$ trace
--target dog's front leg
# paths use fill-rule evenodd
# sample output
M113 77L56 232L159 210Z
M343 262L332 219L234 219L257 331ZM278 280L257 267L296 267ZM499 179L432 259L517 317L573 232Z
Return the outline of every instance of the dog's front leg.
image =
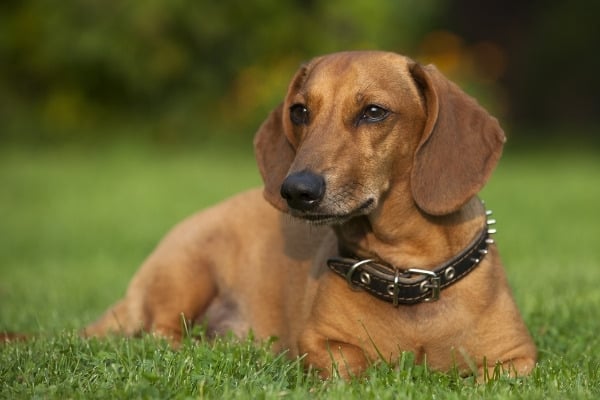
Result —
M304 331L299 341L298 347L301 355L305 355L304 363L307 368L312 368L316 369L322 378L327 379L333 376L338 376L347 379L360 375L369 365L369 360L366 354L362 348L356 345L342 341L329 338L315 330L310 328Z

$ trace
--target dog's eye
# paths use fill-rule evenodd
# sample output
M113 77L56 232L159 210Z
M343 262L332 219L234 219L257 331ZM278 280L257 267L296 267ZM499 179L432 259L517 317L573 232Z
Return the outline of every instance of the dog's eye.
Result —
M295 104L290 107L290 119L293 124L298 125L306 125L309 121L309 111L304 105L300 104Z
M383 121L389 114L389 111L379 106L373 105L368 105L363 111L360 117L360 122L364 122L371 123Z

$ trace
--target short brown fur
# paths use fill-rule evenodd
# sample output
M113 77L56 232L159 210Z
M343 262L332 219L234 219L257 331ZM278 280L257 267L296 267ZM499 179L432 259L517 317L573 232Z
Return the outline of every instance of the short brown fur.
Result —
M215 334L230 330L242 336L251 328L258 339L276 336L275 351L288 350L291 357L307 354L303 361L330 377L334 367L345 377L357 374L382 356L387 360L396 360L402 351L410 351L434 369L445 371L455 368L481 376L498 362L512 374L527 375L535 365L536 350L512 298L496 247L492 245L482 264L461 281L442 291L439 302L397 307L349 288L346 282L326 268L326 259L337 254L340 245L363 257L378 258L394 265L431 269L458 254L482 229L486 215L475 194L483 187L499 159L505 137L497 121L432 66L422 66L405 57L385 52L348 52L324 56L304 65L292 80L284 102L272 112L256 134L255 151L265 187L240 194L183 221L169 233L136 273L124 298L84 330L86 336L102 336L112 333L134 335L147 330L179 342L182 336L181 315L191 322L205 321ZM324 177L327 192L317 208L306 213L290 208L279 192L285 177L305 169ZM371 103L389 110L388 117L375 123L360 123L360 112ZM302 126L290 122L289 108L295 104L305 104L310 111L310 121ZM310 224L302 220L325 214L327 224Z

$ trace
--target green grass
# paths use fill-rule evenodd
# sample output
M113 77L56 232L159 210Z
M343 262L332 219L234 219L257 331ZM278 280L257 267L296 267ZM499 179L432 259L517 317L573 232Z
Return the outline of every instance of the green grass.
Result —
M93 149L22 149L14 146L0 149L0 330L39 332L41 336L29 342L0 346L0 398L323 398L356 399L505 398L541 399L554 398L599 398L600 386L600 153L592 151L570 151L558 148L535 152L509 149L483 195L498 221L498 242L517 301L540 351L539 365L530 378L521 380L500 380L480 386L451 374L433 373L423 366L414 365L408 354L394 366L382 364L372 368L362 380L320 382L313 374L303 372L299 361L268 352L268 345L256 346L249 341L221 340L214 343L188 342L177 352L153 337L137 339L80 340L75 331L93 319L122 294L133 273L163 234L181 218L240 190L260 183L249 147L244 151L215 146L161 150L146 146L126 145Z

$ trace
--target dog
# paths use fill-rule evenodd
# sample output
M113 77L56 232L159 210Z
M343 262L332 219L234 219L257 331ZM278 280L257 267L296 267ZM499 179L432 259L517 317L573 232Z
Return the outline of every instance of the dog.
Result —
M271 112L254 137L255 154L265 187L244 192L186 219L169 232L135 274L123 299L110 308L101 318L84 329L84 336L136 335L146 331L165 337L177 345L183 337L182 318L189 324L203 323L211 336L231 332L241 337L252 331L257 339L275 338L273 351L285 351L292 357L304 356L303 362L326 378L337 374L345 378L358 375L378 360L394 362L404 352L414 352L416 362L427 364L430 369L486 376L499 367L512 376L527 376L536 364L536 349L512 297L483 204L477 197L499 160L506 137L497 120L432 66L423 66L409 58L393 53L371 51L336 53L319 57L303 65L291 80L284 102Z

